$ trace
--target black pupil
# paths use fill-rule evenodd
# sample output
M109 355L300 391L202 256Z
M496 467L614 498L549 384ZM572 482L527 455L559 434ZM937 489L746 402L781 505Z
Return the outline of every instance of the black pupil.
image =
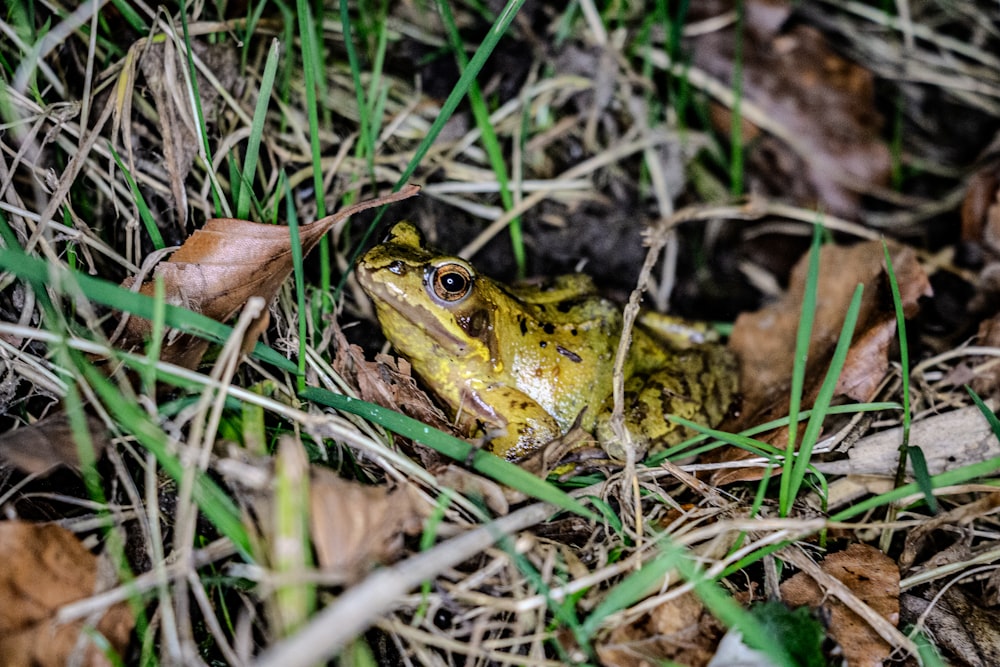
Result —
M466 290L468 282L467 278L463 275L457 272L448 272L440 275L440 284L448 293L460 293Z

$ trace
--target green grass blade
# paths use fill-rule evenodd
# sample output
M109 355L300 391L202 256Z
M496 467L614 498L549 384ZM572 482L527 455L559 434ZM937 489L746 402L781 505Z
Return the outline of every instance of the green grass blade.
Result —
M682 418L670 417L678 423L690 425L700 434L646 458L643 463L649 468L657 465L664 460L682 456L687 457L696 455L712 449L715 445L710 444L698 449L690 449L696 444L708 441L710 437L709 433L716 434L711 436L724 441L731 435L726 432L708 430L707 434L703 427L693 422L685 422ZM827 410L827 415L838 414L853 414L861 412L876 412L901 409L900 404L889 401L858 404L851 404L832 406ZM740 432L738 436L751 436L778 428L788 427L789 417L784 417L759 424ZM808 419L813 414L811 410L800 411L798 417L800 422ZM784 455L783 450L774 450Z
M949 663L944 661L938 652L936 646L924 633L913 628L908 629L908 635L918 647L920 664L924 667L948 667Z
M165 283L161 276L155 276L154 281L154 309L153 316L150 320L151 324L151 332L146 352L149 359L154 362L159 359L166 330L166 316ZM140 372L142 390L146 395L154 396L156 391L156 375L155 362L151 364Z
M367 113L369 109L363 84L361 78L361 67L352 36L352 24L349 13L349 4L347 0L339 0L340 15L344 38L345 47L354 86L359 117L359 135L360 143L368 162L369 177L374 181L374 167L375 141Z
M252 38L265 8L268 4L268 0L259 0L255 8L253 1L247 2L247 18L244 28L241 32L241 40L243 44L241 51L240 66L240 72L245 74ZM285 43L290 44L292 40L286 40Z
M603 621L611 614L627 608L655 591L669 572L677 570L680 576L692 583L698 596L709 610L727 626L739 629L745 637L768 637L767 632L761 623L739 605L711 580L705 578L691 556L681 547L665 540L661 553L624 579L606 594L583 623L582 630L588 636L593 636ZM791 667L794 663L788 658L780 642L771 641L755 647L765 652L779 665Z
M67 390L62 400L68 417L72 435L79 459L79 469L89 496L96 503L101 506L107 505L101 477L97 467L97 456L88 424L85 408L76 377L67 377ZM56 348L56 357L62 367L71 367L67 362L71 356L69 349L63 345Z
M938 513L938 504L933 493L933 487L929 471L923 451L920 447L907 447L905 451L911 463L916 484L924 496L928 506L928 510L933 514Z
M526 0L508 0L504 8L470 60L467 67L461 74L454 87L442 106L441 110L429 129L427 134L418 146L413 156L397 182L394 189L398 190L405 185L461 101L466 96L471 85L475 80L485 63L506 31L523 4Z
M313 181L317 210L317 219L325 217L327 213L324 189L322 163L322 150L320 145L317 88L323 76L323 61L316 35L316 25L312 10L307 0L296 0L300 42L302 46L302 64L305 81L306 107L310 136L310 149L313 171ZM324 236L319 245L320 288L324 294L330 293L331 284L330 261L330 250L328 237Z
M4 247L0 248L0 269L5 268L4 259L13 267L21 267L30 265L37 269L44 270L46 266L44 262L26 254L20 245L15 233L7 221L1 210L0 212L0 235L3 239ZM36 296L45 312L56 312L48 293L44 288L44 277L32 283ZM10 270L16 275L16 271Z
M142 35L148 35L149 31L149 27L139 13L133 8L133 3L126 0L112 0L112 4L135 31Z
M965 386L966 390L989 424L994 435L1000 440L1000 419L985 403L971 387Z
M783 455L784 451L767 443L752 438L742 434L732 434L707 427L702 424L668 413L667 419L672 422L703 434L708 439L714 439L740 448L757 456L774 460L779 456Z
M298 310L298 336L299 340L298 351L297 380L297 391L301 393L305 388L305 365L307 332L304 264L298 219L291 189L286 189L286 216L291 237L291 244L296 301ZM281 173L280 182L286 182L283 170Z
M971 480L996 475L1000 468L1000 456L953 470L945 471L931 477L933 488L939 488L966 483ZM860 501L831 516L829 521L834 522L846 521L880 506L896 502L915 493L922 492L915 482L897 488L889 492ZM969 394L988 422L994 435L1000 440L1000 420L975 392L967 387Z
M159 229L143 196L130 172L111 143L109 141L107 145L116 164L123 174L129 187L138 210L139 215L155 249L160 250L166 246Z
M296 12L298 17L303 73L305 81L306 106L310 135L310 146L313 165L313 178L317 207L317 217L322 218L327 214L323 192L323 176L321 164L322 153L319 138L319 127L317 89L317 82L323 76L322 61L316 36L316 26L311 7L307 0L296 0Z
M790 392L788 441L782 477L779 483L779 516L787 516L795 497L791 490L793 464L798 433L798 416L801 406L809 348L815 317L820 264L821 238L820 225L813 226L813 234L799 326L797 332Z
M457 461L470 461L475 470L499 482L535 498L592 520L596 520L596 516L578 501L545 481L518 467L492 454L475 448L467 442L433 428L413 418L371 403L314 387L308 387L299 396L306 400L363 417L389 430L419 442Z
M467 91L518 12L526 0L509 0L504 8L476 51L443 104L441 110L415 151L393 188L396 192L407 183L439 134L463 98L467 95ZM350 259L349 266L353 267L380 221L386 209L382 207L356 247ZM334 298L338 297L347 280L349 272L345 272L341 278L334 293Z
M274 39L270 48L262 77L259 95L248 140L242 176L238 184L234 182L233 186L238 189L236 212L236 217L244 220L248 219L250 210L252 186L259 158L259 152L265 123L280 54L280 45L277 39Z
M844 364L849 351L861 305L863 286L859 284L856 288L848 309L829 368L813 405L813 413L807 423L802 440L802 445L796 453L789 490L788 507L797 495L809 466L812 450L817 442Z
M275 616L279 619L276 630L284 636L289 636L304 625L316 609L317 588L316 583L294 578L313 568L309 527L310 508L309 489L310 483L308 463L302 443L288 434L280 438L274 461L274 491L272 513L274 535L269 565L277 576L285 575L289 580L276 586L274 592Z
M883 239L883 252L892 295L900 349L903 412L902 417L902 441L900 445L900 454L895 483L896 487L902 484L905 477L906 461L908 457L913 468L914 478L924 494L930 511L937 514L938 506L923 453L919 447L909 447L909 440L911 425L911 416L909 394L910 383L908 342L906 334L906 322L898 283L887 244Z
M626 609L649 594L660 583L667 573L677 568L678 561L684 558L684 554L679 550L669 550L650 561L621 581L603 597L583 623L583 632L589 636L593 636L607 617L616 612Z

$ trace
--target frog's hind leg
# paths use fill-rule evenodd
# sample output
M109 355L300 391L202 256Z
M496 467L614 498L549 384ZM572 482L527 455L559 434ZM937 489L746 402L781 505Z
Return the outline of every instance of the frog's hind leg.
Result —
M639 457L652 448L660 449L677 444L697 433L672 421L667 416L676 416L710 427L716 426L727 414L738 392L738 375L734 358L724 347L711 345L680 351L668 366L646 376L636 376L626 381L624 421ZM610 456L623 460L625 451L611 427L612 400L609 396L599 417L595 434Z

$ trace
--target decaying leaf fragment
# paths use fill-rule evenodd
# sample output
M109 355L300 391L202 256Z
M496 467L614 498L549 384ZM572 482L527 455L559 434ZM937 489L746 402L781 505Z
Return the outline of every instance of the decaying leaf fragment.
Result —
M708 611L694 593L688 593L657 606L654 610L631 623L621 625L613 629L607 639L595 646L602 664L632 666L662 664L669 662L696 667L706 665L713 656L717 644L725 629Z
M783 601L792 606L807 605L824 608L829 614L829 632L842 648L848 665L880 667L891 652L891 647L869 625L837 599L826 595L820 584L804 572L799 572L782 584L780 588ZM893 625L899 623L899 571L894 561L878 550L867 545L855 543L843 551L829 555L820 565L824 572L847 586L856 596Z
M881 242L867 242L848 247L828 245L821 248L815 315L806 377L821 379L837 341L852 296L858 283L865 287L851 352L843 372L838 392L860 401L869 400L873 389L883 377L888 364L886 352L895 332L895 321ZM808 267L808 256L804 256L793 269L788 290L780 300L756 312L742 314L735 323L729 346L740 359L744 408L751 412L785 394L790 384L796 336L800 320ZM906 317L916 315L919 297L931 295L930 282L910 248L890 244L890 253Z
M886 185L892 164L888 148L880 137L882 119L875 106L874 77L870 71L837 55L820 32L802 24L783 29L792 9L791 3L772 0L748 0L743 3L745 28L742 41L736 39L734 21L716 21L721 28L709 31L691 40L694 64L730 86L737 56L736 45L740 44L741 95L761 111L762 117L743 116L743 138L747 145L748 183L753 191L786 198L803 205L816 206L842 217L857 218L861 190L872 185ZM731 17L735 4L730 0L711 0L691 4L692 20ZM728 110L720 106L713 107L713 122L721 132L730 133L732 120ZM767 125L765 134L750 120Z
M310 493L310 530L321 568L342 575L346 581L353 581L378 564L392 561L402 547L404 534L414 534L420 530L421 522L417 503L404 486L391 490L383 486L368 486L343 479L327 468L313 466L311 470Z
M264 456L254 457L235 445L230 448L230 457L221 460L217 465L244 511L258 548L256 553L275 570L294 574L310 560L300 551L305 541L297 532L301 527L293 524L308 516L308 536L315 550L318 568L324 570L327 580L346 583L355 581L377 565L395 560L403 546L403 536L418 533L422 525L424 502L415 494L412 487L401 486L391 489L386 486L367 485L345 479L329 468L307 463L303 445L287 435L281 439L277 457Z
M887 372L889 348L896 334L896 324L881 242L867 242L848 247L828 245L821 248L816 311L809 351L802 408L811 406L823 381L856 286L864 285L864 293L852 343L835 392L858 401L868 401ZM753 313L744 313L737 319L729 344L739 359L744 403L740 423L728 425L739 428L787 416L796 337L800 319L808 266L808 255L798 262L791 275L789 289L780 300ZM919 297L931 295L930 282L911 249L890 243L889 248L906 318L917 314ZM735 470L714 478L715 484L759 478L759 470ZM778 446L786 445L787 430L780 429L764 439ZM725 450L726 461L745 458L743 450Z
M337 347L333 365L338 374L358 388L359 398L407 415L428 425L454 435L460 435L440 408L436 406L425 391L418 386L406 359L379 354L374 361L367 360L361 346L349 344L339 327L334 333ZM424 466L430 469L441 461L431 453L420 451Z
M289 227L264 224L235 219L211 219L199 230L192 234L170 259L156 266L155 275L165 282L166 303L188 308L223 323L236 315L250 297L259 296L269 304L293 269ZM327 232L354 214L367 209L405 199L416 194L420 188L410 185L395 193L364 201L300 228L300 237L304 255L309 253ZM208 345L207 341L187 335L168 338L161 355L163 359L188 368L196 368ZM142 318L130 317L120 344L123 348L141 345L151 332L151 322ZM250 328L243 348L249 348L267 325L268 316L266 312ZM155 289L155 280L148 280L138 290L151 297Z
M24 472L44 476L62 465L78 472L80 467L79 446L74 437L67 411L60 410L30 425L8 431L0 435L0 458ZM100 458L109 441L107 430L101 420L92 414L86 413L85 417L95 459Z
M0 624L0 664L52 667L74 664L90 667L101 667L112 664L83 629L87 626L83 620L58 624L55 617L60 607L97 593L98 559L86 549L72 533L58 526L34 524L18 521L0 522ZM112 649L123 655L135 622L127 603L121 602L107 609L96 623L96 628L108 641Z

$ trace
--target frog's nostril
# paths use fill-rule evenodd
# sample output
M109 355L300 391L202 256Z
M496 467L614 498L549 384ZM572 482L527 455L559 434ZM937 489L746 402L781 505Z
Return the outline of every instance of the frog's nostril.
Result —
M394 260L388 264L387 269L392 273L397 275L401 275L405 272L405 267L403 262L399 260Z

